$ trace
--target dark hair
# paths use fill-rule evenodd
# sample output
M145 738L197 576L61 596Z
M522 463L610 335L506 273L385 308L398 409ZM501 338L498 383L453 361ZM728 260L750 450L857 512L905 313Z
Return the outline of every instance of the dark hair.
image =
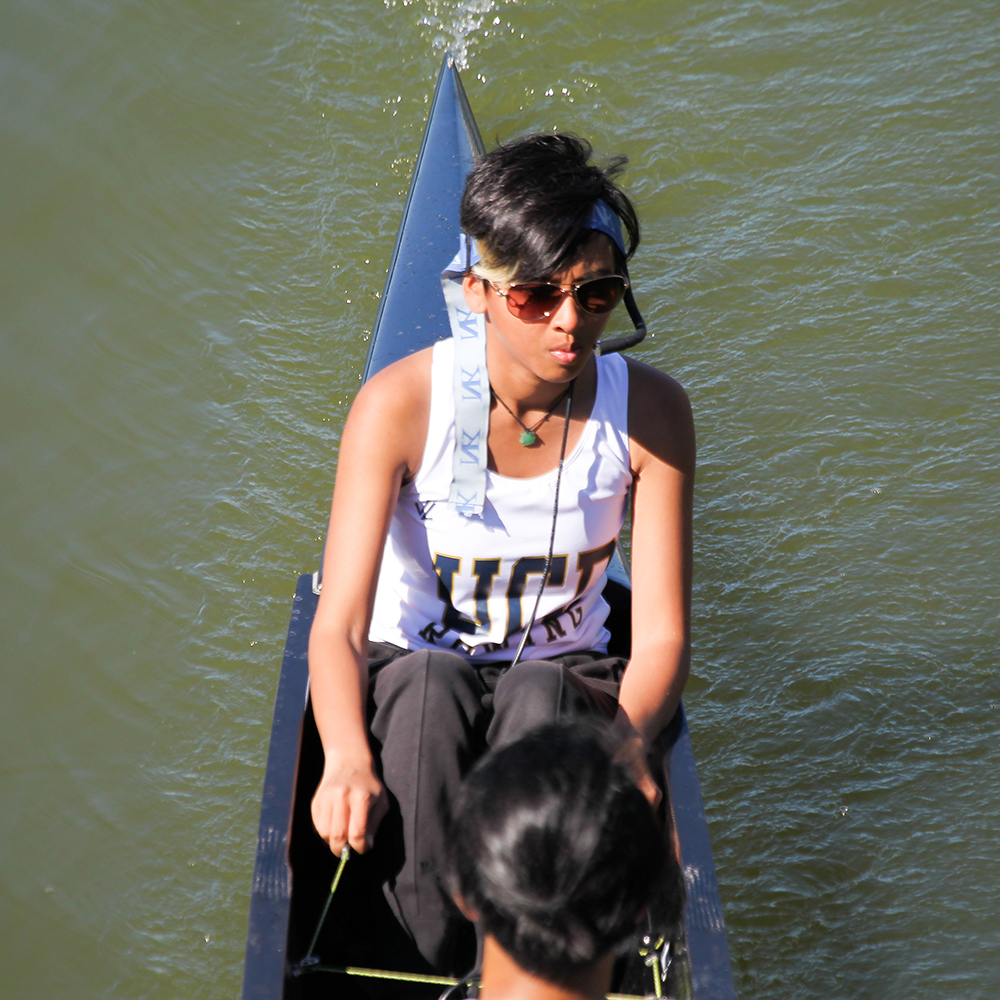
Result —
M554 982L563 982L632 936L644 909L664 887L674 903L671 916L676 921L683 898L682 880L647 800L634 784L624 766L613 760L605 735L589 724L577 723L544 725L486 757L468 776L453 814L449 839L450 887L478 914L481 925L524 970Z
M604 170L591 163L592 147L586 140L568 133L536 133L502 144L479 159L468 176L462 200L460 220L462 228L476 240L488 266L509 270L513 279L527 281L544 279L570 266L594 232L584 226L597 199L603 199L622 220L626 246L624 260L615 246L616 261L621 268L632 257L640 239L638 219L630 200L613 181L628 160L623 156L614 157Z

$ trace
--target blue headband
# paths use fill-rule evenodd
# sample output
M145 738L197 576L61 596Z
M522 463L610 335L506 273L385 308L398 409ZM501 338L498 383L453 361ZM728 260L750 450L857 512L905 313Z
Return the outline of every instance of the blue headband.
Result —
M623 255L627 253L624 242L621 220L605 201L597 199L583 227L605 233L612 239ZM459 232L459 250L443 273L450 276L464 274L472 266L482 261L474 240L470 240L463 230Z
M611 237L623 255L627 254L624 242L620 217L611 208L604 200L596 200L586 223L585 228L601 231Z
M460 514L482 517L486 490L487 448L490 403L489 380L486 363L486 338L485 317L468 309L462 286L462 277L482 259L473 241L460 230L458 252L442 274L442 286L454 343L455 444L449 501ZM625 256L625 249L620 218L604 200L596 200L584 227L607 234Z

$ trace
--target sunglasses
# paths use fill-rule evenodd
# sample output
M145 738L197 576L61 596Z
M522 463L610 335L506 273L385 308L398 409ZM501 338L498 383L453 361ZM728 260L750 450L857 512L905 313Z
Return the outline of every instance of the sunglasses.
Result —
M585 313L599 315L611 312L622 300L629 286L627 279L620 275L607 275L575 284L563 285L545 282L511 284L504 290L495 283L484 278L495 292L506 300L508 311L518 319L529 321L547 318L557 310L565 295L571 295L579 308Z

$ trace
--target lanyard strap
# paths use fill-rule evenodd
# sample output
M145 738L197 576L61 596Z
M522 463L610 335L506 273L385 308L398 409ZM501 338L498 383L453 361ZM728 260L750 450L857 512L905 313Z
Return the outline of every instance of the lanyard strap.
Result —
M469 309L465 300L461 279L444 272L442 283L454 344L454 362L453 385L455 408L455 443L449 501L456 511L468 517L481 517L485 503L490 397L486 358L486 332L484 316Z

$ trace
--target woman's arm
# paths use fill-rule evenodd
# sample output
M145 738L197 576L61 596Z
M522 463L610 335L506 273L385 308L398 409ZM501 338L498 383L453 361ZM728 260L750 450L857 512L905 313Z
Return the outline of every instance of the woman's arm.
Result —
M618 721L642 761L650 745L676 712L689 671L690 651L690 605L692 566L692 507L696 437L687 394L674 379L644 364L629 359L629 426L631 461L634 475L631 559L632 585L632 653L620 688ZM639 784L652 800L660 795L642 764Z
M386 794L375 773L367 728L367 638L382 552L401 483L418 470L426 437L429 409L430 351L425 351L393 364L369 380L360 390L348 416L340 445L336 481L324 557L323 585L309 641L310 690L315 719L324 750L324 771L312 801L312 815L317 831L337 854L347 842L360 853L371 846L376 830L388 807Z

